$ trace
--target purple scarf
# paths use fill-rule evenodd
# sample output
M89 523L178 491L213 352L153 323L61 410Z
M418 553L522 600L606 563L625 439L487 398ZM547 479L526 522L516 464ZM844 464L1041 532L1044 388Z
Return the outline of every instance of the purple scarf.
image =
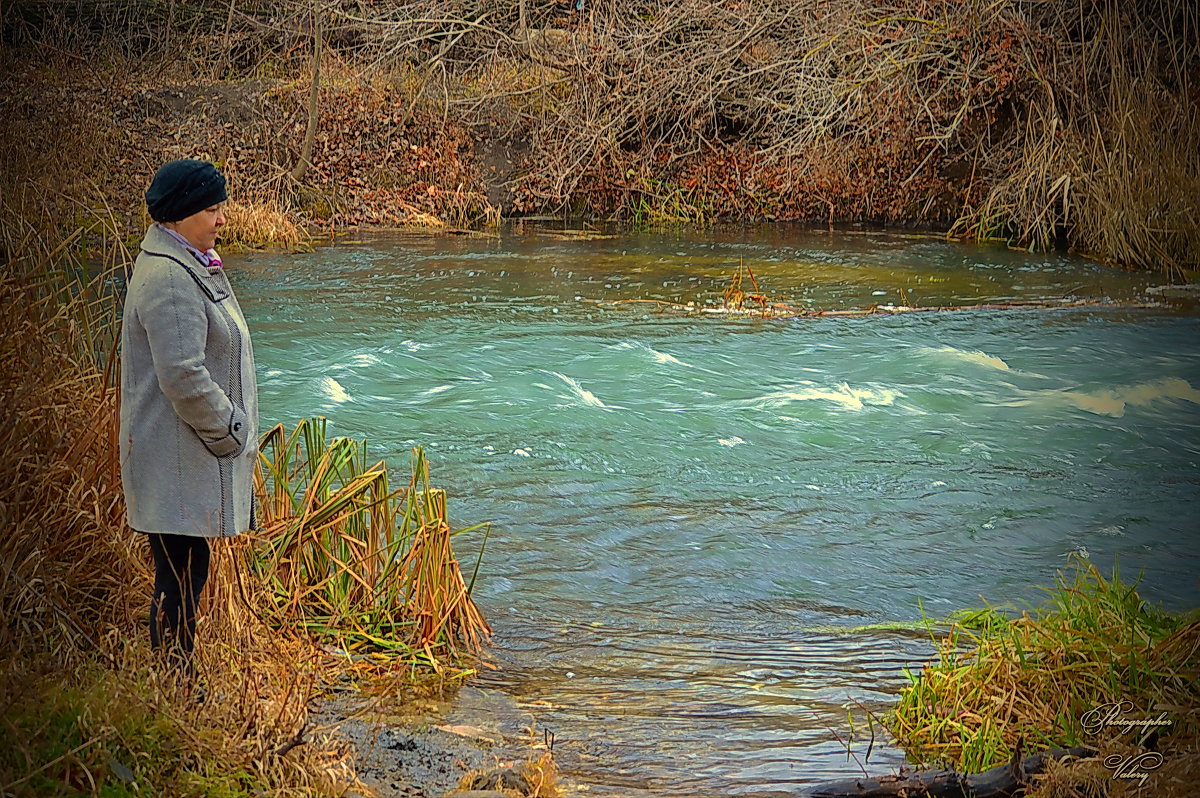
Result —
M202 252L196 248L181 235L175 231L159 223L162 230L171 236L187 249L199 262L202 265L208 268L222 268L223 262L215 249L209 249L205 252Z

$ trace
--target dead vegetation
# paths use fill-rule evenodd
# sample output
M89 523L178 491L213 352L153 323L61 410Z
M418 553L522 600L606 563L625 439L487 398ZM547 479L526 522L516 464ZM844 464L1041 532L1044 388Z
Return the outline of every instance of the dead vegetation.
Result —
M6 448L0 491L0 719L0 791L4 796L111 795L341 795L359 785L350 748L329 728L315 728L309 720L309 700L335 683L367 684L383 700L455 684L472 671L470 658L488 632L452 552L442 493L432 489L421 458L402 489L389 492L387 465L366 466L366 447L309 434L310 449L293 449L278 430L268 448L275 455L256 482L265 528L213 546L213 574L202 597L197 663L202 694L177 681L148 647L145 615L152 583L146 539L127 528L117 452L118 293L132 261L121 222L113 215L82 216L87 202L61 194L0 198L0 303L0 398L11 421L0 427L0 441ZM74 210L85 223L76 226L59 217L24 215L46 209ZM289 567L304 562L304 582L290 579Z
M210 592L199 663L214 700L200 706L186 700L179 684L159 667L145 640L145 602L151 582L145 541L127 531L116 451L117 420L114 299L107 280L88 281L85 268L121 267L122 249L88 250L82 231L56 243L6 214L2 245L5 262L0 277L0 300L4 303L0 394L12 421L0 433L7 450L0 495L0 616L0 647L0 715L0 794L19 796L75 795L105 787L114 795L216 791L245 781L273 790L304 788L312 794L335 794L356 783L347 748L305 727L306 703L319 681L320 669L304 639L266 628L253 610L255 591L233 592L228 550L218 546L214 566L224 587Z
M832 0L814 6L776 0L659 0L631 5L610 0L541 4L507 0L475 6L460 1L287 4L265 9L246 3L33 2L4 7L4 39L53 67L17 77L17 89L82 71L110 84L92 131L117 123L126 134L112 153L141 177L162 155L203 154L223 162L248 200L270 199L283 211L330 224L468 224L495 221L499 212L572 212L653 224L700 223L713 218L850 220L930 224L969 238L1006 238L1016 246L1042 248L1065 243L1109 262L1181 273L1200 264L1200 230L1194 198L1200 193L1197 11L1182 0L1032 3L1027 0ZM18 111L54 115L54 99L31 97ZM154 153L130 162L129 150ZM107 59L80 56L100 48Z

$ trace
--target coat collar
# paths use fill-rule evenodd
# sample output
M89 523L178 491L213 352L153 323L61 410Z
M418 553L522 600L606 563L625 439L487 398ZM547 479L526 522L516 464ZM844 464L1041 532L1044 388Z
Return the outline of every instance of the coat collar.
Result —
M215 302L219 302L229 297L229 291L221 285L222 281L214 278L222 271L218 268L211 268L201 265L192 253L157 224L152 224L147 231L140 245L141 250L147 254L166 258L184 268L201 289Z

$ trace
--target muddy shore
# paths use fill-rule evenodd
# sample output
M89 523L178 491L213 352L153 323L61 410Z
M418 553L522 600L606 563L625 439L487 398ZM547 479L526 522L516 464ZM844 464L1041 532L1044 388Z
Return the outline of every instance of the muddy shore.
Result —
M515 768L546 753L547 746L529 713L523 713L512 698L501 692L467 685L440 698L416 700L396 707L348 691L322 698L310 706L310 724L334 728L354 749L358 775L378 798L442 798L459 790L466 775ZM577 794L561 777L557 783L562 796Z

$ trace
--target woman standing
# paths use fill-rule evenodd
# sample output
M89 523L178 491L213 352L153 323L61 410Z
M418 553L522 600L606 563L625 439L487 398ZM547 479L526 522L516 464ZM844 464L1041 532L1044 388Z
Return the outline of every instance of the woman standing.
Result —
M120 457L129 526L148 536L155 566L155 585L150 607L151 648L165 651L187 680L191 678L197 603L209 573L209 538L233 536L254 527L252 472L257 455L257 389L249 331L214 246L224 222L225 179L210 162L176 159L159 168L145 196L150 216L155 220L142 241L129 284L123 312L121 372Z

